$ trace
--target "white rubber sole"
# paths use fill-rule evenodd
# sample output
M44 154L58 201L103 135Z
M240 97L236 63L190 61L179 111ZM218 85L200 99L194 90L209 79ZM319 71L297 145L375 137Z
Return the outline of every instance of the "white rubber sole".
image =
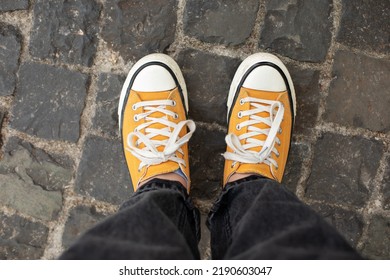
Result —
M267 53L256 53L248 57L241 63L236 72L230 87L227 104L228 109L227 110L227 116L229 122L229 114L237 91L243 77L252 66L258 63L265 62L269 62L279 67L282 71L286 77L288 82L291 93L291 97L293 105L293 109L294 119L295 121L296 111L296 100L295 91L291 77L287 69L283 63L279 58L274 55Z
M187 90L184 78L182 73L178 65L170 56L164 54L156 53L145 56L136 62L129 72L123 85L120 96L118 109L119 125L119 129L121 129L122 119L122 110L124 105L125 98L128 92L128 88L131 81L135 73L143 66L148 63L155 62L159 62L164 64L170 68L174 74L182 90L182 94L183 94L186 112L188 113L189 108L188 103L188 97Z

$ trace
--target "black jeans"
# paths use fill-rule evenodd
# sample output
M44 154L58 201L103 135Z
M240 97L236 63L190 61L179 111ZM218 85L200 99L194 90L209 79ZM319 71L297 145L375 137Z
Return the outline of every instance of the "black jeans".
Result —
M209 215L208 226L211 232L212 259L361 259L360 255L352 248L338 232L282 185L271 180L253 176L227 185L214 205ZM60 259L199 259L198 243L200 238L199 211L194 207L183 186L177 182L156 179L141 188L126 202L122 205L119 212L88 231L72 246L61 255Z

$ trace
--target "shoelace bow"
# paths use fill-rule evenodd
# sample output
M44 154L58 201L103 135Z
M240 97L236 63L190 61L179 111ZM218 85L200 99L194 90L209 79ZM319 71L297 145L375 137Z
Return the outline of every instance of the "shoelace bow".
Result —
M139 102L133 105L133 110L143 107L144 111L145 112L134 116L135 121L144 119L147 121L136 127L134 131L128 134L127 139L127 147L125 148L141 161L138 169L141 170L145 166L156 165L168 161L173 161L186 166L185 160L176 156L176 150L183 154L181 147L188 142L195 130L195 123L191 120L180 121L179 123L169 121L167 116L170 116L177 120L178 115L167 108L167 106L175 106L176 102L172 100L154 100L152 101L145 101ZM185 126L187 125L188 131L183 137L179 137L179 133ZM149 116L157 112L163 113L164 117L157 118ZM149 127L154 124L160 124L165 127L158 129ZM165 136L166 140L160 140L152 139L159 135ZM137 147L143 142L144 146L142 149ZM164 147L163 151L157 150L160 146ZM139 132L145 128L145 134Z
M239 112L239 118L246 116L250 116L248 120L242 122L237 125L238 130L248 126L247 133L242 134L239 136L231 133L227 135L225 139L227 144L232 150L234 152L225 152L223 155L225 159L233 161L233 167L237 162L246 163L250 163L254 164L259 163L271 164L278 168L278 164L271 156L272 152L279 156L279 153L275 147L275 143L281 144L277 135L281 130L280 126L283 119L284 109L282 102L261 99L250 97L240 99L241 105L249 101L252 109ZM254 125L264 123L270 128L260 129ZM266 135L267 137L265 141L253 138L260 135ZM263 112L267 112L270 117L261 117L257 115ZM248 150L255 147L262 147L259 152ZM245 140L243 145L241 144L241 140Z

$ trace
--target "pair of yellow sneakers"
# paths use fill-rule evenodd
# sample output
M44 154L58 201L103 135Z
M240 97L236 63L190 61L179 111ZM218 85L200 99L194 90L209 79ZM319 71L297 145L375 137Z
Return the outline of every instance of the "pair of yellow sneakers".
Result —
M188 97L185 81L178 65L171 57L163 54L151 54L140 59L131 69L122 88L118 110L120 131L125 155L134 190L152 178L168 176L174 174L183 177L188 193L190 189L190 177L188 147L188 142L195 130L195 123L188 119ZM281 182L284 172L291 141L292 128L296 111L296 103L294 87L289 73L285 66L276 56L266 53L256 53L246 58L240 65L236 72L230 87L227 104L228 110L228 133L226 137L227 149L224 154L225 160L223 186L230 181L252 173Z

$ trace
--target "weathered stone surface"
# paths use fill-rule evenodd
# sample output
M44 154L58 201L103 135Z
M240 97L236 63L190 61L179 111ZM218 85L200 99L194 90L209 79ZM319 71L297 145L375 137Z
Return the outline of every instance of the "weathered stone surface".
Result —
M62 206L62 197L61 190L69 183L72 178L72 167L73 163L69 158L53 154L49 154L17 138L10 138L5 148L4 155L0 163L0 205L5 205L27 215L44 220L50 220L55 219Z
M330 29L332 25L332 21L330 17L332 6L332 0L314 0L310 1L296 0L270 0L266 2L266 11L265 22L261 32L259 47L299 60L304 61L319 62L325 59L330 44L331 36Z
M0 23L0 96L4 96L13 94L15 89L16 81L16 74L18 67L18 62L20 54L21 46L21 37L18 32L14 27L9 25L5 25Z
M10 123L12 127L33 135L47 139L64 140L74 142L78 140L80 132L80 117L85 104L85 100L87 83L87 76L80 73L75 72L62 68L34 63L27 63L21 66L20 73L20 84L17 91L15 104L13 110L13 117Z
M291 65L287 65L287 67L293 80L297 103L297 109L295 122L294 127L294 134L308 134L310 129L314 128L317 118L319 105L321 98L320 99L319 76L319 71L315 70L305 69L300 69Z
M87 138L83 148L83 153L77 173L75 188L78 193L96 198L96 199L116 204L122 203L130 197L133 191L133 190L120 141L116 140L110 140L99 137L92 136Z
M107 216L103 214L98 212L97 212L95 207L78 206L70 211L69 217L66 223L62 240L62 244L65 249L69 248L77 239L83 232L89 229Z
M390 131L390 101L390 95L388 94L390 86L389 71L390 73L390 62L385 60L376 59L344 51L339 51L336 55L333 70L334 79L331 84L330 91L326 101L326 111L324 117L327 121L338 123L342 125L360 127L375 131L385 132Z
M27 0L1 0L0 5L0 11L8 11L21 10L28 9L29 3L29 1Z
M92 123L93 123L93 128L98 130L104 135L113 137L118 136L118 116L117 112L118 108L120 94L125 78L121 76L109 74L102 74L99 76L98 87L98 91L96 101L96 113Z
M206 128L198 125L195 132L192 137L189 144L190 152L190 167L192 184L191 191L194 197L201 199L212 199L221 189L224 163L224 159L221 154L226 151L226 145L224 139L225 133L216 129L211 126Z
M308 157L309 153L309 147L305 144L292 142L285 172L282 183L290 190L294 193L296 192L296 188L299 180L301 176L302 165L304 160Z
M347 137L329 133L325 133L317 142L315 146L314 156L314 160L310 177L307 184L306 196L313 199L358 207L363 207L368 196L369 190L376 174L380 159L383 152L383 145L376 141L372 141L359 137Z
M179 54L178 62L183 72L186 82L189 95L189 117L197 121L208 122L215 122L226 125L227 121L226 119L227 109L226 105L229 88L235 72L241 60L205 53L194 50L185 50Z
M31 55L40 58L49 59L66 63L90 66L93 61L97 46L97 33L99 28L98 19L99 21L101 6L94 0L53 0L49 1L43 0L36 0L34 7L34 23L31 34L30 51Z
M339 231L352 246L356 246L361 236L364 224L361 216L354 212L342 209L343 208L334 207L319 203L315 203L310 205L311 207L323 217Z
M125 60L136 59L153 52L162 52L172 44L174 40L177 16L176 8L177 0L159 0L161 1L149 0L142 1L134 0L125 1L119 0L107 0L105 6L105 16L101 36L113 50L118 51Z
M359 0L355 1L343 0L343 10L339 33L338 34L337 40L349 46L390 54L390 6L388 0L383 0L379 1L375 0Z
M48 235L48 228L40 223L38 222L32 222L16 215L7 215L0 213L0 259L4 260L11 259L38 259L42 256Z
M384 209L389 210L390 210L390 158L387 158L387 168L386 168L384 177L382 182L383 200L383 205Z
M184 32L188 35L193 36L205 42L220 43L227 45L237 45L245 42L245 41L250 35L255 23L257 12L259 8L259 2L255 0L240 1L232 0L224 0L212 1L204 0L200 1L196 0L188 0L185 8L184 17Z
M366 243L363 248L363 255L371 259L390 259L390 219L379 215L376 215L372 217L368 230L368 234L369 238L367 239Z

